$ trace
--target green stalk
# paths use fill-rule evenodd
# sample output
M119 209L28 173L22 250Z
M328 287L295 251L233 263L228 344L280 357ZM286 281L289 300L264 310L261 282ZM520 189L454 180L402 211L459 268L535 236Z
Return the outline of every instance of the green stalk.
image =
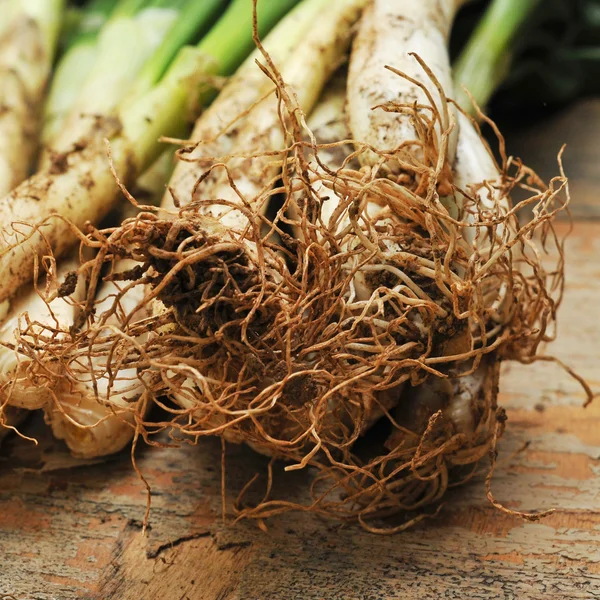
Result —
M252 35L252 22L253 16L251 0L233 0L232 4L221 20L202 40L198 46L200 52L213 58L217 67L215 72L224 75L232 74L254 47ZM264 36L299 0L263 0L258 2L257 10L259 35ZM232 39L237 42L232 45Z
M475 110L472 102L464 91L463 87L468 90L478 106L485 107L491 96L507 73L511 58L511 46L520 28L540 2L540 0L493 0L480 21L455 65L454 77L456 89L456 100L465 111L475 115Z
M200 92L202 102L214 94L214 90L206 85L206 80L211 76L223 76L231 74L250 52L253 47L252 14L252 0L234 0L221 18L196 47L187 47L182 49L160 83L149 93L134 104L129 104L121 111L120 116L127 138L131 141L140 169L146 169L160 153L162 146L159 141L160 136L176 136L185 134L186 126L194 117L190 109L195 95ZM275 24L299 0L271 0L259 2L257 12L259 33L264 36Z
M57 80L47 108L47 121L44 141L59 150L65 150L79 134L77 127L87 128L89 121L79 117L83 114L113 116L118 105L126 98L133 99L148 90L172 60L177 50L207 26L224 4L225 0L123 0L111 13L108 22L96 35L96 39L89 38L72 49L59 66Z
M84 83L92 69L97 56L99 32L109 18L118 0L93 0L84 7L77 26L66 38L64 44L64 52L55 70L54 76L44 106L43 123L41 137L42 143L45 147L54 139L64 124L64 120L74 103Z
M135 86L129 96L134 99L151 89L165 73L167 69L182 46L190 41L195 37L200 38L223 4L223 0L203 0L199 2L195 0L178 0L180 15L161 44L148 62L144 66L137 78ZM154 6L161 7L176 4L173 0L156 0Z

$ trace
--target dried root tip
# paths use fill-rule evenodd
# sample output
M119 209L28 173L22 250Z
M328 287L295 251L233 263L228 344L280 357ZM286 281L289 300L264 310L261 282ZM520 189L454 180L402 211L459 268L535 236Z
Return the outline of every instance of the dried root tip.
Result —
M28 412L27 410L23 410L9 405L0 406L0 444L9 435L14 432L19 433L17 427L27 418Z
M9 361L4 360L0 366L9 368L10 378L1 385L0 392L10 406L31 410L42 408L53 401L54 395L53 387L60 373L52 373L49 367L44 368L44 372L40 374L38 365L26 360L19 362L10 355Z

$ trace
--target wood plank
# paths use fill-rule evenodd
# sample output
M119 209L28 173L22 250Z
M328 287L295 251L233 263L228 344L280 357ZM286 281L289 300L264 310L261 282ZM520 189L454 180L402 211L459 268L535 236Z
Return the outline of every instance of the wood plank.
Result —
M526 510L557 508L554 514L538 523L528 523L495 510L486 500L481 477L463 488L452 491L438 517L400 535L389 537L370 535L356 527L343 527L307 514L288 515L268 521L268 532L261 532L254 523L222 524L220 494L220 443L216 440L203 440L198 447L141 450L137 461L154 490L150 530L145 537L139 528L146 502L145 488L132 469L126 452L103 464L87 464L72 468L63 446L42 433L38 448L22 440L12 440L0 465L0 553L4 561L0 575L0 593L19 600L84 599L92 600L154 598L204 600L304 598L333 600L414 598L535 599L600 597L600 401L583 410L581 389L559 369L549 363L532 366L508 365L501 380L501 402L508 408L508 428L500 447L500 465L492 483L495 496L508 506ZM600 322L595 318L600 290L600 223L578 223L568 245L569 267L567 295L561 313L561 331L552 351L579 370L599 390ZM232 490L264 465L264 460L241 448L230 448L227 459L227 486ZM306 474L296 473L289 477L288 494L301 498L306 485Z

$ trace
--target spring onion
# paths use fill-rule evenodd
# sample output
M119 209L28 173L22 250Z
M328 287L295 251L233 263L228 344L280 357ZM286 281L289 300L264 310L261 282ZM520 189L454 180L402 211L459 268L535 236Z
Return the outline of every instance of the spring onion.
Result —
M81 88L93 67L98 53L98 40L99 34L113 11L118 0L92 0L83 7L82 12L64 40L63 52L58 63L55 68L50 87L44 106L43 125L41 137L42 143L47 146L57 135L61 130L65 119L73 106Z
M55 340L67 339L70 325L74 322L79 309L79 303L84 299L84 286L81 278L69 298L57 297L57 282L62 281L67 274L75 270L77 265L73 258L62 263L58 270L48 275L48 285L42 286L37 290L25 290L11 302L11 306L0 327L0 393L7 403L13 406L30 410L41 408L51 401L55 397L54 382L56 362L55 357L49 356L39 357L46 368L34 376L29 373L34 366L29 355L19 350L20 331L34 337L45 334Z
M6 194L27 177L37 146L39 117L47 80L49 76L58 37L64 0L3 0L0 4L1 21L0 28L0 113L0 196Z
M285 145L286 137L277 108L277 98L269 96L251 108L245 116L245 122L226 137L221 137L222 146L219 150L227 152L230 145L238 155L258 155L252 160L234 157L227 160L226 164L245 200L243 202L230 184L227 175L219 175L205 180L197 193L203 198L214 198L219 201L200 206L197 212L206 216L200 227L217 234L231 245L232 241L239 238L240 247L245 248L252 260L257 260L256 245L244 238L244 231L252 226L247 217L248 210L256 215L265 214L270 199L269 190L277 179L281 166L270 154ZM278 65L282 79L294 94L294 99L303 113L308 114L312 111L323 89L347 51L353 26L366 2L362 0L347 1L342 9L338 6L323 6L323 0L306 0L284 20L265 43L275 52L271 59L284 58ZM169 393L178 405L191 411L202 428L216 430L224 426L224 418L198 408L203 404L203 381L191 378L183 381L174 368ZM192 316L187 306L178 306L171 298L161 297L181 324L192 322ZM270 446L249 440L249 445L261 452L270 453ZM215 105L227 113L230 107L228 95L220 102L218 98ZM302 53L290 51L289 43L295 37L302 46ZM232 430L224 430L223 435L231 441L240 441L239 434ZM246 69L242 68L238 78L232 79L231 86L246 81ZM290 423L288 435L294 437L298 434ZM195 132L203 129L205 116L201 118ZM189 301L193 301L195 294L192 288L186 295ZM315 11L320 11L318 26L313 23ZM283 269L284 261L279 259L279 265L273 264L272 269ZM284 42L282 48L272 42L280 40ZM211 111L207 111L206 118L212 118ZM219 375L210 373L211 377L219 379ZM211 150L217 149L213 142ZM289 37L283 34L289 30Z
M60 380L55 400L44 404L46 419L55 437L63 439L74 456L89 458L104 456L117 452L129 443L135 434L135 414L144 415L151 406L144 395L145 384L139 378L136 369L126 368L116 369L113 375L108 372L102 356L94 357L82 357L78 359L86 374L74 382L65 377ZM173 167L173 152L169 149L135 182L135 191L138 198L143 197L146 205L158 205ZM118 296L119 313L131 313L143 300L144 288L139 286L123 292L124 284L112 281L104 281L96 295L95 309L97 320L102 320L102 315L112 308ZM121 209L118 221L136 215L137 210L129 204ZM123 260L115 265L114 271L124 271L135 265L131 261ZM119 327L119 319L115 316L109 316L104 325L107 329L100 331L100 335L112 326ZM134 321L142 319L146 316L143 309L132 315ZM148 335L138 337L138 342L144 342Z
M362 23L354 43L349 72L348 113L351 129L355 139L392 153L400 151L405 143L418 139L410 115L400 116L375 107L398 100L414 102L425 106L429 104L427 92L435 98L440 96L432 81L412 55L416 53L428 67L444 90L452 90L452 78L446 46L452 22L463 0L375 0L365 11ZM456 144L456 128L450 134L448 142L448 160L453 161ZM402 77L386 69L387 64L410 76L413 80ZM372 163L378 158L372 153L362 153L361 160ZM441 128L448 129L450 123L440 123L437 128L438 137L441 137ZM398 170L399 166L388 161L388 167Z

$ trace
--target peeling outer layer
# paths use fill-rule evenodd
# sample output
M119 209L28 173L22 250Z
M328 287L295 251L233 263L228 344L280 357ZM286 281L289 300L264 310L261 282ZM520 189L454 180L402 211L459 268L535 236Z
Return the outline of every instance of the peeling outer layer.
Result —
M119 196L119 190L110 168L104 138L111 139L112 158L113 166L123 183L127 184L135 174L133 156L126 139L119 135L119 123L111 119L99 119L91 128L88 135L74 143L71 151L55 156L50 167L33 175L0 201L0 221L2 228L0 235L0 301L11 297L25 283L32 279L35 256L50 255L50 247L55 258L63 256L77 241L80 229L84 228L87 222L98 223L113 207Z
M386 166L394 173L402 172L402 165L392 159L402 160L403 152L415 153L422 156L426 153L427 145L420 148L414 145L419 136L410 112L402 114L386 112L383 107L397 104L408 105L417 104L429 119L435 118L428 109L434 102L437 106L436 140L428 140L428 145L441 143L446 138L448 170L452 164L456 149L456 126L451 131L456 115L455 108L446 106L445 94L453 88L447 43L452 21L463 0L374 0L364 11L353 46L350 63L348 87L348 111L353 138L360 144L365 143L386 154ZM364 152L360 158L363 164L373 165L383 160L380 154ZM417 55L430 70L440 87L436 87L432 78L412 54ZM409 76L401 77L386 68L388 66Z
M84 296L84 281L76 276L77 260L69 259L59 266L58 273L53 272L48 279L46 289L40 284L40 289L25 290L11 302L10 308L0 327L0 393L2 403L31 410L38 409L51 402L55 396L55 379L62 369L62 362L50 353L43 352L36 353L37 348L43 347L48 343L62 343L69 338L69 327L78 313ZM68 298L60 296L63 290L68 293Z

